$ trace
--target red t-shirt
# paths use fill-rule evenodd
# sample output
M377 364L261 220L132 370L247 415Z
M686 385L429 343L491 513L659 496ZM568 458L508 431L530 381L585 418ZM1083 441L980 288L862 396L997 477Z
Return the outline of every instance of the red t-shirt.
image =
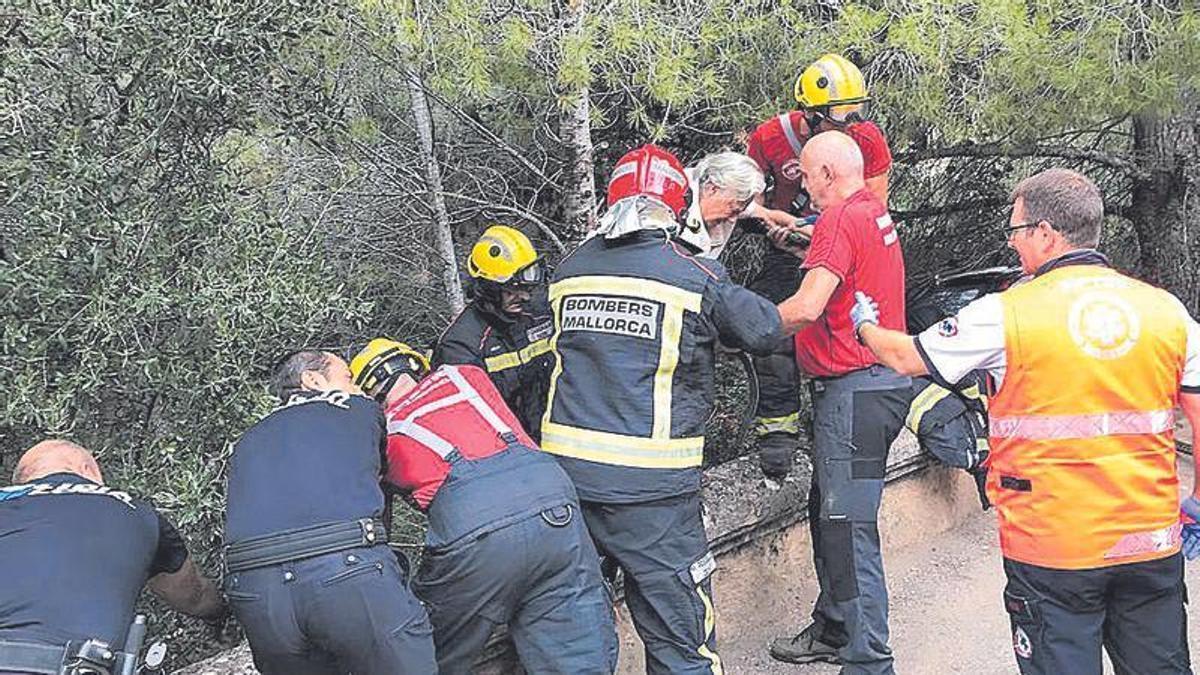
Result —
M418 413L415 423L455 447L464 459L477 459L493 455L508 447L508 442L500 436L494 426L466 400L442 407L433 404L463 392L450 378L447 371L453 369L461 376L499 420L513 432L515 441L530 448L537 448L506 404L486 372L476 366L462 365L443 365L426 376L413 391L387 408L385 413L389 426ZM427 509L449 473L451 465L433 450L409 435L389 431L387 446L388 466L385 481L410 496L422 510Z
M822 212L814 227L814 236L803 267L807 269L823 267L841 279L820 318L795 336L797 363L810 376L824 377L840 375L878 363L872 353L855 339L849 313L854 303L854 291L864 291L879 304L880 327L906 332L905 309L905 268L897 231L887 210L869 190L864 188L839 205Z
M747 140L747 154L756 161L762 171L773 177L774 186L768 206L775 209L788 210L801 189L801 178L797 151L792 146L783 126L785 117L801 147L811 135L802 112L794 111L770 119L758 126ZM851 123L843 130L857 142L864 158L864 178L873 178L887 173L891 167L892 159L886 138L878 126L869 121Z

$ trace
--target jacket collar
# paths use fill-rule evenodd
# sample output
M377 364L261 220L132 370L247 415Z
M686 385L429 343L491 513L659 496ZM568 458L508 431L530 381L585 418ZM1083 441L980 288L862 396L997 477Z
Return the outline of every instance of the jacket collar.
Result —
M1033 276L1037 277L1058 268L1076 265L1093 265L1107 267L1112 267L1106 256L1091 248L1072 250L1043 264L1035 272Z

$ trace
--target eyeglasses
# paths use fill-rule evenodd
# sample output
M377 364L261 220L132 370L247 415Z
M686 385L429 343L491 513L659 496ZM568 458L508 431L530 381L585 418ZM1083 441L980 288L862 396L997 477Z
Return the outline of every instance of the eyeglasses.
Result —
M1045 220L1038 220L1004 227L1002 231L1006 239L1011 238L1013 234L1017 231L1030 228L1038 227Z
M738 200L735 202L737 206L737 213L741 213L745 211L754 200L755 195L751 195L751 196L742 200Z

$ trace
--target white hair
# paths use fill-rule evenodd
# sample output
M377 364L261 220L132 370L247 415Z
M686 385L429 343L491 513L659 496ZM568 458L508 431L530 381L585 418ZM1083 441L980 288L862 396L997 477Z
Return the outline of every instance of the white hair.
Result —
M709 184L731 192L740 200L747 200L764 191L766 187L765 179L762 172L754 160L742 153L728 151L707 155L696 165L695 172L698 193L700 188Z

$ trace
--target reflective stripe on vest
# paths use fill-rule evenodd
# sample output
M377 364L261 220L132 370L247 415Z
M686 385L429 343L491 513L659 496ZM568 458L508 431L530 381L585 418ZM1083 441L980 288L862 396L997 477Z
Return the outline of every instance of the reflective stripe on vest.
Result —
M798 135L791 121L791 117L790 113L783 113L778 116L779 121L784 134L794 154L799 157L803 148L803 144Z
M550 285L549 295L554 311L554 333L548 344L557 357L551 377L546 411L543 424L542 449L551 453L610 464L651 468L686 468L702 464L703 437L671 438L672 406L674 375L679 362L685 312L700 313L702 294L650 279L600 275L565 278ZM651 302L662 306L662 317L658 329L658 364L654 374L651 401L653 417L650 437L644 437L572 426L552 422L557 385L563 369L563 361L558 342L562 334L562 302L569 296L584 294L628 298Z
M539 356L550 351L549 339L544 338L531 343L520 350L495 355L484 359L486 370L491 373L497 372L527 364Z
M475 388L451 365L440 370L455 388L455 393L425 405L412 412L402 420L389 421L387 428L388 434L405 435L427 447L444 460L449 461L450 455L457 450L453 444L431 430L417 423L420 418L433 412L466 402L500 435L512 434L512 430L487 404Z
M991 418L990 436L1000 438L1038 440L1082 439L1120 435L1158 434L1173 429L1175 425L1174 409L1143 412L1133 411L1078 415L1046 416L1008 416Z
M1002 293L1006 350L1006 372L999 390L990 399L988 494L999 514L1001 546L1006 559L1055 569L1090 569L1162 558L1179 550L1178 485L1174 439L1174 411L1186 350L1186 328L1179 305L1164 292L1098 265L1062 266Z

